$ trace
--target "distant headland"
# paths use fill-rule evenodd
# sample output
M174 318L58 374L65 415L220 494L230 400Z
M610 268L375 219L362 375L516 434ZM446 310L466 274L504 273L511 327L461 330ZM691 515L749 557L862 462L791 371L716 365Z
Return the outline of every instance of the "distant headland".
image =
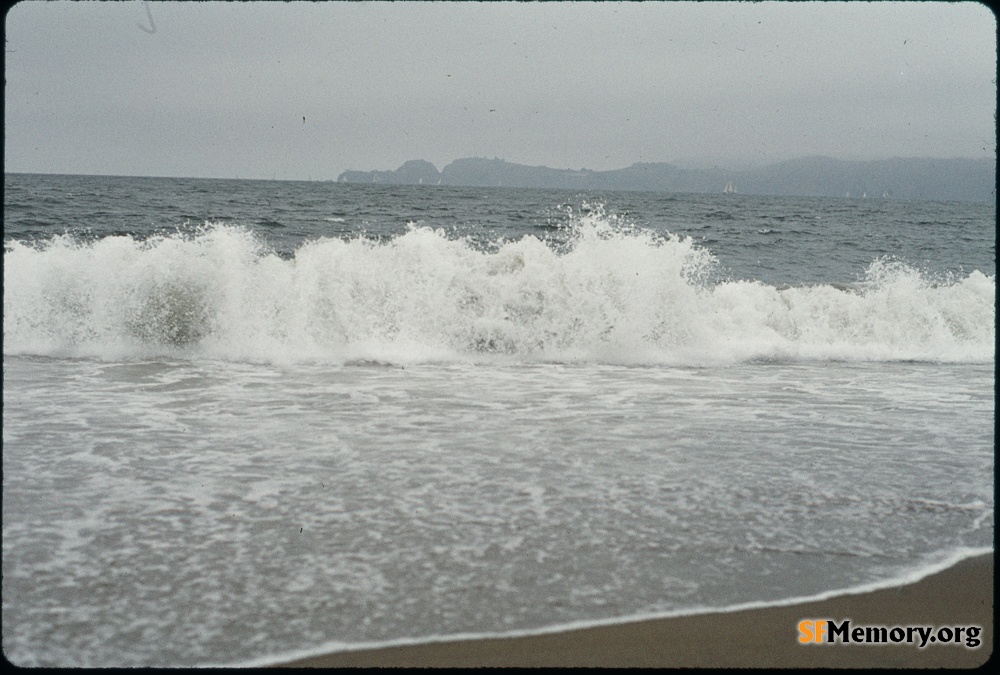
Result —
M733 171L720 168L686 169L667 163L636 163L626 168L606 171L555 169L543 166L527 166L495 158L466 158L455 160L439 171L432 163L420 159L407 161L396 170L374 171L345 171L338 178L338 182L387 184L582 189L671 192L720 193L724 192L763 195L852 197L991 202L995 200L996 176L996 159L895 158L869 161L848 161L816 156L790 160L752 169Z

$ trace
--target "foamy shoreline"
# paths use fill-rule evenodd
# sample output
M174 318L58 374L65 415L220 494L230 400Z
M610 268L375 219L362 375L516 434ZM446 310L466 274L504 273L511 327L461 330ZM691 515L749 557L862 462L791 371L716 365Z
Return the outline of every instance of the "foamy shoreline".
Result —
M972 667L985 662L992 653L993 613L993 551L960 551L942 562L905 577L851 589L773 603L757 603L713 610L623 618L619 620L582 622L500 635L454 635L367 645L335 646L268 657L239 665L252 667L276 664L280 667L505 666L787 667L815 666L846 667ZM930 645L922 649L910 644L799 645L797 624L803 619L833 619L839 622L849 618L854 626L981 626L980 646L972 650L962 644Z

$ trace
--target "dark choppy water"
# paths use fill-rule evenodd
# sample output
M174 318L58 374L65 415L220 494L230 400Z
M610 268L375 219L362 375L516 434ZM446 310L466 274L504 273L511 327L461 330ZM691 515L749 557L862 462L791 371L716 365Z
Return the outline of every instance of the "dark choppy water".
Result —
M411 222L443 230L451 237L467 237L480 244L531 236L563 242L580 216L602 207L605 215L624 224L690 237L718 257L725 274L775 284L855 281L878 256L894 256L919 269L937 272L995 272L995 211L992 204L945 202L620 192L577 193L572 191L471 188L436 186L379 186L336 183L115 177L9 175L5 175L5 239L46 239L64 230L92 238L126 234L142 238L154 233L184 232L208 222L241 226L253 231L278 253L288 256L305 241L325 237L392 237L404 233Z
M539 630L558 625L770 602L898 579L992 545L995 303L995 215L992 205L893 201L374 186L313 183L6 175L5 180L4 341L3 648L16 665L196 665L264 662L283 654L443 635Z

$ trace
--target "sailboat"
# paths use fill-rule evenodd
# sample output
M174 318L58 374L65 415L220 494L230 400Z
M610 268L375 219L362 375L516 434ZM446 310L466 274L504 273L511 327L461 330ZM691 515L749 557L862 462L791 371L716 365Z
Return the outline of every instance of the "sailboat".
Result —
M736 193L736 190L732 182L733 181L729 181L725 187L723 191L723 193L728 194L732 194Z

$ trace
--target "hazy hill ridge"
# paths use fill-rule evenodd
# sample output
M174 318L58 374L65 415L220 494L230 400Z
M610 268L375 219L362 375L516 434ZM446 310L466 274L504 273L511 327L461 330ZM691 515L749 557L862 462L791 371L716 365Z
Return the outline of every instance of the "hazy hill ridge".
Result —
M970 201L995 201L996 161L992 159L897 158L871 161L848 161L822 157L806 157L741 171L719 169L684 169L668 163L637 163L622 169L603 171L557 169L511 163L501 159L467 158L455 160L439 171L431 162L411 159L394 171L346 171L337 178L340 182L363 183L481 186L715 193L721 193L730 182L737 193L768 195L852 197Z

